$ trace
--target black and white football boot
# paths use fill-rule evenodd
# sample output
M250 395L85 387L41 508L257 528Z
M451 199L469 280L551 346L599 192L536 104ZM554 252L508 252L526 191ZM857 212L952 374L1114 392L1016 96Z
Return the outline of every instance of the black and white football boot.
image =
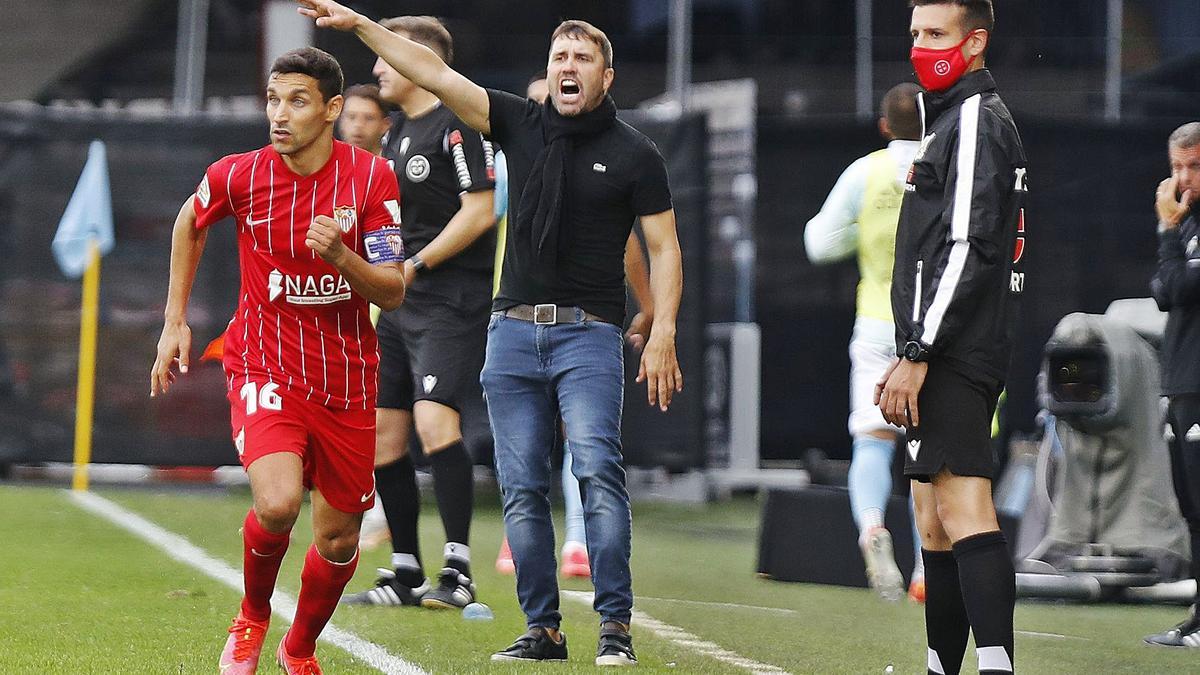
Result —
M378 568L378 576L374 588L361 592L342 596L339 604L350 605L407 606L421 606L422 598L432 589L428 579L423 577L420 585L416 587L409 587L400 582L395 571L384 568Z
M432 609L461 609L475 601L476 587L471 578L466 574L453 567L444 567L439 574L437 587L425 593L420 602L421 606Z
M1156 646L1181 647L1200 648L1200 614L1197 610L1197 606L1193 605L1186 620L1164 632L1145 637L1144 641L1148 644Z

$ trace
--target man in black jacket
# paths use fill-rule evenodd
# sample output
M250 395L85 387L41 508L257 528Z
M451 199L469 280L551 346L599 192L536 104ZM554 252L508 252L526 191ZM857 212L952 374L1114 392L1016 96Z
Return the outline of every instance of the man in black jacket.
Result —
M1013 611L1015 600L1015 575L1010 553L997 521L991 491L995 465L990 443L990 423L1007 370L1016 301L1025 284L1022 268L1026 160L1016 128L983 62L994 21L991 0L913 0L911 60L925 92L918 97L924 128L922 144L911 167L899 220L891 296L899 358L877 384L877 401L886 420L908 430L905 474L911 478L926 570L928 663L929 673L959 673L969 631L973 630L981 672L1001 673L1013 671Z
M1151 284L1152 293L1160 309L1169 312L1162 350L1162 392L1168 399L1168 437L1174 487L1181 512L1188 524L1191 542L1191 573L1200 583L1200 224L1190 208L1200 193L1200 122L1192 122L1179 127L1169 138L1168 147L1172 175L1157 186L1156 201L1160 244L1158 267ZM1146 643L1163 646L1200 647L1200 618L1195 602L1187 619L1168 631L1145 638Z

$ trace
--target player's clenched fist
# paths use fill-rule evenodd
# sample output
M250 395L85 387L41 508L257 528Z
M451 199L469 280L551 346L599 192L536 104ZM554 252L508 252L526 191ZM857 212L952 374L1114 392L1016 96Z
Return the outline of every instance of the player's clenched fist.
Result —
M306 235L306 246L313 250L327 262L336 266L345 251L343 243L341 230L336 221L327 216L318 215L310 225Z

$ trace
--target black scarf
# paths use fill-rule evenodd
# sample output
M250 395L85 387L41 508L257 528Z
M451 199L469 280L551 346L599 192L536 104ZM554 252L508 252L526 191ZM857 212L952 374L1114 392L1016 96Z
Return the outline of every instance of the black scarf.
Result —
M512 243L520 257L530 256L527 262L535 272L552 275L557 270L560 254L569 247L570 236L562 233L567 189L567 172L577 139L601 133L611 127L616 119L616 105L611 97L607 96L595 109L570 117L562 116L549 100L544 104L542 114L544 146L536 158L521 196L516 217Z

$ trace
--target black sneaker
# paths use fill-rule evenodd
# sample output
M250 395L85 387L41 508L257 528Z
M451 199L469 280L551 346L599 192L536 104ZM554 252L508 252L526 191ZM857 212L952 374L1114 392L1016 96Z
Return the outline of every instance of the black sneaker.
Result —
M492 655L491 661L566 661L568 657L567 643L565 634L560 632L560 641L556 642L552 639L546 629L541 627L532 627L511 645L505 649Z
M632 646L632 637L625 626L614 621L604 622L601 626L595 662L596 666L632 666L637 665L637 659Z
M427 592L420 601L422 607L434 609L461 609L475 601L476 588L471 578L452 567L444 567L438 577L439 583L436 588Z
M340 600L340 604L349 605L406 606L419 606L423 596L432 589L428 579L423 578L420 586L414 588L402 584L393 570L378 567L379 576L376 581L375 588L365 591L343 596Z
M1146 637L1144 641L1148 644L1158 646L1181 647L1188 647L1195 648L1200 647L1200 616L1194 604L1187 619L1174 627L1164 632Z

